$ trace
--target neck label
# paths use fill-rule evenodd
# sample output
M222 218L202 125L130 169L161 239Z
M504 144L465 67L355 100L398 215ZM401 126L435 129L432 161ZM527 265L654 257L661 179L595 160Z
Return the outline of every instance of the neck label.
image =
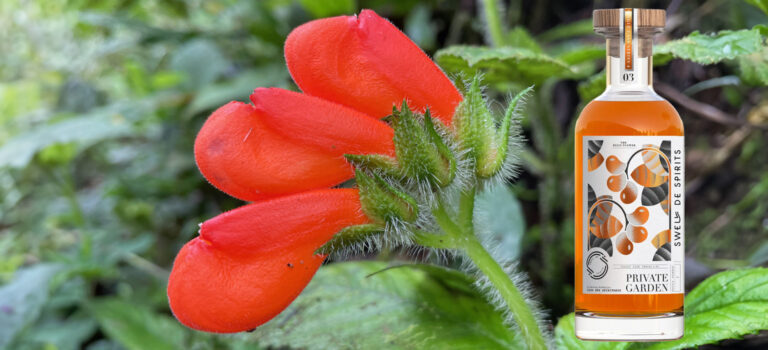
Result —
M620 53L621 62L623 63L621 67L620 82L623 84L629 84L634 83L637 78L636 73L634 68L637 55L637 24L636 11L631 8L626 8L621 11L621 24L619 27L623 48Z

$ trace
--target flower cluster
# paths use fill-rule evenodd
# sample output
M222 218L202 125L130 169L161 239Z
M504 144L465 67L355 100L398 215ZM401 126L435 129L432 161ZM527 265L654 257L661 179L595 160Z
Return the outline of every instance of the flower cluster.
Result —
M282 312L304 289L328 254L364 247L415 246L464 254L477 265L467 269L488 291L488 300L502 310L508 310L531 344L543 344L536 321L510 277L488 253L475 233L474 197L478 189L512 175L519 132L516 124L517 106L530 87L511 100L504 115L498 118L490 112L477 77L462 86L462 92L417 46L388 21L366 9L357 16L343 16L312 21L297 28L286 38L285 55L288 69L302 93L273 88L257 88L250 98L251 104L232 102L216 110L204 124L195 141L195 158L202 174L217 188L237 198L254 202L202 223L199 236L186 244L177 256L169 280L168 293L171 309L181 322L194 329L225 333L252 330ZM332 188L354 177L356 188Z
M381 208L366 207L359 199L371 198L370 204L382 200L373 192L361 195L357 189L330 189L354 176L356 171L344 156L369 161L375 157L396 162L405 149L396 146L396 130L380 119L391 115L394 105L411 118L404 122L413 123L413 113L429 112L444 125L451 125L454 112L463 98L451 81L420 49L392 24L371 11L365 10L357 16L343 16L312 21L297 28L289 35L285 44L285 58L291 75L303 94L276 88L259 88L250 96L251 104L232 102L216 110L204 124L195 141L195 158L200 171L211 184L232 196L252 203L220 215L201 224L199 236L186 244L176 257L167 288L172 313L184 324L197 330L224 333L250 330L270 320L291 303L308 283L325 258L315 252L346 227L365 227L382 223ZM371 177L369 182L358 180L362 187L373 188L378 183Z

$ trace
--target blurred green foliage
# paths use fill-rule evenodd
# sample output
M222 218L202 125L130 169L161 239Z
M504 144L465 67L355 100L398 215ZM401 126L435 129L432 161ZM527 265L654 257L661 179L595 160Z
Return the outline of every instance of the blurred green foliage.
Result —
M528 101L524 126L529 143L520 154L524 170L508 192L486 198L489 229L506 253L519 258L519 267L527 272L553 321L572 310L573 248L572 126L581 107L604 89L602 40L590 32L591 1L508 1L499 10L503 34L493 47L480 4L469 1L297 0L238 1L88 0L7 0L0 4L0 213L0 349L253 349L263 335L268 345L303 344L308 338L287 339L282 333L218 336L192 332L175 322L169 312L165 292L166 277L178 248L196 234L197 223L241 204L209 186L196 169L192 153L194 136L209 112L231 99L245 101L253 88L263 86L294 88L284 65L282 43L292 28L313 18L352 13L368 7L391 19L456 79L465 79L478 71L486 74L489 96L501 100L535 82L535 95ZM685 123L688 149L688 255L711 271L768 263L768 147L765 140L768 117L768 57L765 1L707 1L678 1L656 54L656 81L733 118L739 123L724 126L704 118L696 106L675 98ZM395 273L427 283L409 293L465 293L468 308L476 301L460 277L403 268ZM379 263L363 263L324 270L313 285L342 273L365 274ZM409 308L393 310L393 322L408 323ZM665 7L667 2L638 1L638 7ZM492 331L498 326L492 314L485 324ZM607 0L600 7L619 6ZM318 286L311 293L328 293Z

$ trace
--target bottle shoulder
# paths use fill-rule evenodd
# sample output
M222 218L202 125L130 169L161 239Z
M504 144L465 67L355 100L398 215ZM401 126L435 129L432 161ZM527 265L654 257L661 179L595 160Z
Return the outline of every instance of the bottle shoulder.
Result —
M585 106L577 120L575 128L577 134L588 135L683 135L683 123L678 113L672 105L663 99L648 101L616 101L594 100Z

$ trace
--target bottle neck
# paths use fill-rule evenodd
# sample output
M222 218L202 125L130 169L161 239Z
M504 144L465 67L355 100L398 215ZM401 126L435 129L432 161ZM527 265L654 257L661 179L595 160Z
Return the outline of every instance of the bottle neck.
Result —
M606 40L606 90L597 100L628 101L661 100L652 88L652 39L648 37L637 37L631 48L625 48L624 40L617 36L608 36Z

